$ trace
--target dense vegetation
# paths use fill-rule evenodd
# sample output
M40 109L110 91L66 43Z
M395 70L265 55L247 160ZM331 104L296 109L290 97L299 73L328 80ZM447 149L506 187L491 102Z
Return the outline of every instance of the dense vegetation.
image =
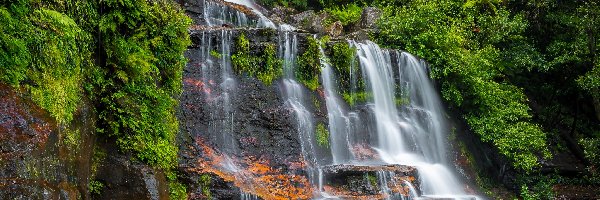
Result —
M127 0L81 1L0 1L0 81L18 87L25 88L35 102L48 111L62 126L67 126L73 118L73 113L79 106L82 98L90 99L99 118L97 124L97 133L114 141L123 152L131 152L140 160L165 170L171 183L171 193L173 198L185 198L185 188L176 182L176 176L172 170L177 164L177 147L175 143L175 136L178 130L178 123L175 116L176 98L181 92L182 84L182 70L186 60L183 56L183 52L190 43L187 31L191 21L173 2L166 1ZM93 192L99 192L101 183L92 180Z
M256 55L252 54L250 44L244 33L242 34L236 39L235 48L236 46L236 52L231 57L234 70L239 74L246 73L247 75L255 77L265 84L267 85L271 85L273 81L282 76L283 72L282 64L282 60L276 56L277 52L275 44L269 43L262 44L263 46L257 49L261 49L263 50ZM213 53L213 54L213 56L220 57L223 55L214 55L219 53Z
M600 185L600 63L598 49L600 45L600 3L594 1L510 0L285 0L257 0L264 5L293 7L299 10L314 9L329 14L326 24L339 20L344 27L353 26L358 20L364 6L376 6L384 12L377 25L383 27L371 33L372 39L385 47L406 50L431 63L432 77L438 81L442 94L452 111L460 114L471 129L482 141L492 144L522 175L518 183L523 198L549 198L551 184L565 179L540 172L542 164L564 151L573 154L588 167L585 177L570 182ZM90 100L98 116L97 133L115 142L121 151L133 153L137 159L166 170L170 180L173 198L184 198L185 187L178 183L172 170L177 163L175 137L178 129L175 108L181 89L182 70L185 60L182 53L189 44L187 29L191 22L176 5L165 0L86 0L14 1L0 0L0 82L23 89L61 125L67 126L83 100ZM232 57L233 68L239 73L248 73L268 85L282 75L281 60L276 57L276 45L269 43L261 44L262 51L254 52L244 34L236 38L236 51ZM333 44L329 50L332 65L338 74L341 96L351 105L368 99L362 83L349 75L355 71L354 49L342 42ZM306 51L298 57L298 80L314 91L318 88L321 66L321 47L329 41L308 37ZM319 146L329 146L328 133L323 124L318 124L316 134ZM95 193L101 192L102 182L91 180L90 190ZM218 52L210 52L213 57L223 58Z
M600 150L600 63L598 56L600 29L600 4L594 1L508 0L379 0L373 1L349 0L313 0L305 4L283 0L261 0L268 6L280 5L293 7L298 10L316 9L326 13L335 20L339 20L345 26L351 26L358 21L357 17L362 10L355 7L373 6L380 8L384 12L377 25L382 29L372 32L371 39L385 47L406 50L428 61L431 65L432 77L438 81L443 97L453 111L461 114L468 125L481 140L492 144L504 156L527 178L519 178L523 198L548 198L549 177L540 174L541 165L563 151L575 156L589 167L584 179L573 182L592 184L600 184L598 170ZM333 62L344 61L344 47L337 44ZM335 63L336 71L346 71L347 63ZM354 104L354 98L345 93L345 100ZM345 83L342 76L342 89Z

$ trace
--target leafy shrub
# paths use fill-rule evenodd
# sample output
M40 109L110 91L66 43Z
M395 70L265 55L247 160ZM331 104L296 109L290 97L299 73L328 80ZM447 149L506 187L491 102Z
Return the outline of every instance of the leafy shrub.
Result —
M497 46L507 43L522 43L523 38L514 36L523 33L527 24L521 16L512 14L498 3L464 2L445 0L432 1L414 0L401 7L384 7L384 15L379 22L380 27L387 27L374 35L379 43L394 48L405 49L431 62L433 76L442 82L442 95L454 108L462 110L465 118L475 133L479 135L483 141L492 143L500 152L512 161L514 167L528 171L539 165L537 155L541 153L547 157L551 156L546 147L546 135L538 125L533 123L526 97L521 89L502 78L511 72L510 64L511 60L502 60L509 57L502 54L511 51ZM486 27L478 32L477 27Z
M337 6L326 8L325 11L332 17L333 21L340 21L344 27L345 26L355 23L359 21L362 13L362 8L353 2L352 4Z
M271 85L273 81L282 76L283 72L282 60L277 57L276 53L276 48L274 44L269 43L265 45L260 55L251 55L250 48L250 43L244 34L241 34L236 41L236 52L231 57L234 69L237 73L246 73L250 76L256 77L266 85Z
M319 75L321 71L321 54L319 45L321 45L321 42L315 38L309 37L307 40L308 46L305 51L298 57L297 64L296 78L307 87L312 90L316 90L319 85Z

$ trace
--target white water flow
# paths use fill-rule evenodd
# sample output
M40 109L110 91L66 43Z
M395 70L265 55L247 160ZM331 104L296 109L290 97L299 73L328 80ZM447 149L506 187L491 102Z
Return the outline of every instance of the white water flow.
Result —
M324 60L325 56L323 49L319 46L322 58L321 65L322 63L321 73L325 96L328 115L328 122L330 137L330 142L333 164L341 164L350 162L353 160L353 156L350 150L351 144L349 135L352 131L351 118L347 116L356 116L354 115L348 115L341 102L343 102L337 93L337 86L333 70L330 64Z
M237 85L236 81L232 73L232 69L230 57L231 53L232 32L229 30L220 30L218 31L205 31L202 33L201 46L201 55L200 56L203 61L201 65L202 73L202 88L205 93L207 101L205 105L212 111L208 114L210 119L208 126L208 132L216 134L213 136L221 146L225 153L236 153L238 149L234 133L234 124L235 114L233 105L231 100L235 92ZM219 52L222 57L214 57L210 52L213 51ZM221 38L221 44L213 44L214 38Z
M251 9L259 18L257 26L260 27L272 28L276 29L276 25L261 12L262 8L253 1L251 0L225 0L225 1L238 4L243 5Z
M249 26L252 24L258 24L255 20L248 19L248 17L243 13L237 10L233 9L229 7L213 1L204 0L203 14L204 20L205 18L206 25L211 26L220 26L224 24L229 24L234 25L240 27L245 26Z
M314 167L318 165L316 157L316 151L313 142L314 131L315 127L313 118L313 114L306 106L309 101L305 95L305 87L296 81L295 74L296 61L298 52L297 36L294 32L290 32L291 29L285 29L282 25L279 32L279 56L283 61L283 69L284 73L283 88L286 100L286 104L293 109L296 116L297 124L297 128L301 145L303 156L308 165L309 178L314 182Z
M474 198L470 196L466 196L461 183L449 169L446 165L444 140L445 135L443 130L447 129L443 118L440 100L428 77L424 63L408 53L402 53L398 55L400 83L404 88L407 100L399 101L396 96L395 82L391 54L398 53L380 49L375 43L368 41L364 43L352 43L357 49L357 53L366 83L367 93L372 93L372 110L375 117L376 133L378 143L374 145L383 161L390 164L399 164L418 167L422 196L453 198ZM404 102L404 105L397 106L397 102ZM402 112L398 112L398 107L402 108ZM410 101L407 106L405 101Z
M233 74L233 69L232 67L231 56L232 32L229 30L221 30L221 65L221 75L222 81L220 85L222 91L221 95L222 97L224 118L223 121L223 131L222 136L226 146L225 147L229 148L232 152L236 152L238 149L235 137L234 136L234 123L235 113L233 109L233 105L231 101L232 97L235 93L236 85L237 84Z

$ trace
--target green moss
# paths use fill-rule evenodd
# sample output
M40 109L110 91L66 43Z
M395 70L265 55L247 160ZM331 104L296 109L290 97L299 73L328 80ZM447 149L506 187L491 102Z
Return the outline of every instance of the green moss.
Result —
M96 180L91 180L88 185L88 190L91 194L95 194L97 195L101 194L102 190L103 190L105 185L101 182Z
M298 58L297 62L297 66L296 77L298 81L302 83L310 89L315 91L319 86L319 75L321 71L321 54L319 49L320 41L311 37L307 37L307 47L305 51Z
M211 53L209 54L215 58L221 59L223 57L222 54L221 54L215 50L211 50L210 52Z
M16 86L23 84L29 91L33 100L39 105L46 110L61 124L65 124L72 120L73 114L77 107L81 95L82 71L89 63L91 52L87 47L91 36L79 27L73 20L63 13L43 8L36 8L25 1L23 2L16 2L7 7L0 7L0 15L2 15L0 33L1 40L0 45L0 81Z
M367 92L360 92L352 93L346 92L342 94L342 98L351 106L353 106L359 103L365 103L370 98L372 98L372 94Z
M202 194L208 199L211 199L212 197L210 190L211 182L211 176L208 174L202 174L200 178L199 183L202 190Z
M169 182L169 199L176 200L184 200L188 199L187 190L185 185L181 183L177 182Z
M323 123L318 123L316 127L316 131L315 132L317 144L322 147L329 147L329 132Z
M63 132L64 133L64 137L62 141L64 141L64 145L65 143L69 149L69 150L73 151L77 151L79 148L81 140L81 134L79 130L72 130L68 129Z
M239 74L245 73L250 76L255 77L267 85L271 85L273 81L281 77L283 73L282 60L277 57L277 52L275 44L269 43L264 44L263 50L257 55L251 55L250 47L250 43L244 34L241 34L236 40L236 53L231 57L234 69Z
M400 97L396 97L395 99L395 103L397 106L406 105L410 104L410 99L406 97L402 96Z
M94 111L98 116L97 132L102 136L117 143L122 152L131 152L139 159L153 166L158 167L170 172L177 164L177 147L175 143L175 136L178 130L178 123L175 115L176 99L182 91L182 73L186 60L183 54L190 42L187 28L192 22L175 3L167 1L125 0L110 0L102 1L50 0L48 1L16 1L0 3L0 81L16 86L24 86L35 102L50 113L61 124L65 124L73 119L73 114L80 102L82 96L87 95L95 107ZM76 144L79 139L78 132L65 132L65 144ZM97 171L97 164L92 164L92 171Z
M372 173L366 173L365 175L368 182L371 186L376 187L378 186L378 181L376 175Z

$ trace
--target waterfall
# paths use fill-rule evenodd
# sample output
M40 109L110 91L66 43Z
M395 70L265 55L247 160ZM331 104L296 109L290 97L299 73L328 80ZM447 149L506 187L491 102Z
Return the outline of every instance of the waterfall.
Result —
M367 86L367 91L374 95L372 100L378 143L374 145L378 150L381 157L386 163L395 164L400 164L417 167L419 174L423 196L458 198L474 198L466 196L461 184L453 173L447 168L444 140L446 135L443 130L447 130L443 116L443 111L439 97L427 75L426 64L408 53L400 53L379 48L375 43L368 41L364 43L353 42L352 46L357 47L357 53ZM391 57L394 53L398 56L399 83L394 80L393 64ZM408 105L396 105L398 101L397 93L404 95L409 101ZM395 88L396 83L403 86L402 91L397 92Z
M321 63L322 65L321 74L323 86L324 89L328 116L331 149L333 160L333 164L340 164L349 162L353 160L353 156L350 150L351 144L349 134L351 131L351 121L346 112L341 100L337 94L337 88L332 67L328 62L322 59ZM321 57L325 57L324 51L320 47Z
M276 28L276 25L261 12L262 8L253 1L251 0L225 0L225 1L238 4L243 5L251 9L259 18L258 25L257 24L258 27L271 28Z
M203 3L204 7L203 8L203 16L205 20L206 25L211 26L220 26L224 24L231 24L240 27L246 27L252 24L257 24L257 22L248 18L245 14L237 10L232 8L213 1L208 0L204 0Z
M351 67L349 76L350 82L349 88L339 88L335 69L327 60L325 52L319 44L321 60L321 80L327 113L331 159L331 163L318 154L314 136L316 125L315 113L321 113L314 108L310 91L296 80L296 64L298 57L298 34L292 26L284 24L278 26L278 57L283 60L283 79L279 85L285 100L285 106L293 111L303 159L307 163L305 169L311 184L319 191L314 195L324 198L336 198L324 192L324 184L328 184L322 168L329 164L374 165L398 164L417 167L419 176L421 196L449 198L473 198L466 195L459 180L449 168L445 142L448 129L440 99L428 75L426 63L408 53L382 49L371 41L361 42L348 41L355 48L358 65ZM236 106L233 102L238 84L232 69L231 61L232 29L204 31L201 38L202 78L202 86L205 91L209 122L207 132L216 140L223 153L233 155L241 154L235 135L234 125ZM204 0L204 19L209 26L218 26L222 24L231 24L242 27L276 28L274 24L261 13L262 9L251 0L227 0L225 1L246 6L259 16L259 20L252 21L244 13L216 2ZM392 199L405 198L392 189L405 186L411 189L409 199L417 198L418 193L410 182L394 179L397 174L389 171L376 171L380 194ZM340 91L353 93L365 92L367 100L366 105L350 106L341 98ZM233 160L226 157L223 168L233 172L241 171ZM361 151L375 149L374 156L356 154L357 148ZM254 199L257 197L247 193L242 193L240 199ZM359 79L365 83L364 91L356 91L364 88L357 86ZM212 44L215 38L220 38L220 44Z

